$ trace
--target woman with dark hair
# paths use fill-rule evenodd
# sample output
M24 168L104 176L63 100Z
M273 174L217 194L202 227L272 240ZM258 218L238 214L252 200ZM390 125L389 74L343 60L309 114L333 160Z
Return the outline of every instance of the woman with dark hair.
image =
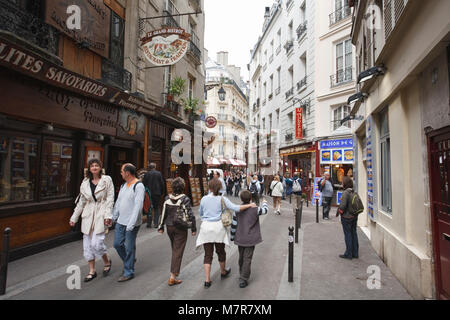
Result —
M230 268L226 269L226 258L225 245L230 246L229 239L229 230L223 226L221 219L222 214L226 208L236 212L243 211L252 207L256 207L255 203L238 206L234 204L229 200L221 195L222 182L215 178L208 183L210 193L202 198L200 205L200 216L202 220L199 235L196 242L197 247L203 245L205 251L204 262L205 279L204 287L209 288L212 282L210 278L212 259L213 261L214 246L218 256L221 272L221 279L226 277L232 272Z
M359 246L357 234L357 224L358 216L353 214L349 213L349 207L352 200L353 190L353 182L351 178L346 175L343 179L343 185L344 191L341 199L341 203L338 209L336 216L341 215L341 221L343 228L345 238L346 250L344 254L339 256L341 258L350 260L359 257Z
M101 257L104 263L103 276L107 276L111 269L111 261L107 254L107 250L104 241L107 228L112 225L112 212L114 204L114 186L111 177L102 174L102 165L100 161L96 159L91 159L88 163L88 169L85 178L80 187L80 193L76 201L76 206L73 214L69 221L71 227L74 227L81 214L82 220L81 230L83 234L83 238L84 258L88 261L90 270L84 281L88 282L96 278L95 259Z
M194 237L196 234L196 224L189 197L184 194L185 184L184 180L179 177L172 181L172 187L173 193L169 195L164 203L161 217L158 228L158 232L162 234L164 233L164 225L167 225L167 233L171 243L172 251L172 255L170 277L168 281L169 286L177 285L183 282L177 278L180 271L182 259L186 244L188 235L187 229L182 228L175 223L177 214L177 212L180 208L186 212L192 224L191 232Z

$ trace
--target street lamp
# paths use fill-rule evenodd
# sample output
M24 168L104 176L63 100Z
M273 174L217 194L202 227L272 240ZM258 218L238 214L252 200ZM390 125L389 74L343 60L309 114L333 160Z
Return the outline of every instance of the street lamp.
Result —
M382 75L384 75L386 71L386 69L384 65L379 65L381 66L376 66L364 71L359 74L357 83L359 84L367 81L375 77Z
M226 93L223 87L222 85L218 92L220 102L221 101L225 101Z

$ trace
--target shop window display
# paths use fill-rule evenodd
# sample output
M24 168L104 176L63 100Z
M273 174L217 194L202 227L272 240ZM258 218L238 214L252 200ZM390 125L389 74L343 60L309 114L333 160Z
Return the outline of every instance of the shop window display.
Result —
M2 204L10 202L29 201L34 199L38 161L38 141L37 139L5 135L0 135L0 203Z
M46 140L43 144L42 151L42 165L41 169L40 192L41 198L45 199L50 198L69 197L71 194L70 186L71 176L72 154L72 145L73 144L59 141Z

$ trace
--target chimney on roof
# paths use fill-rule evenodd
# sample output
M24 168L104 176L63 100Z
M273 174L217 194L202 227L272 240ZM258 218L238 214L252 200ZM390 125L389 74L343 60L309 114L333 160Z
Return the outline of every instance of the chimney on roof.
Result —
M217 53L217 63L218 63L224 66L228 66L228 52L224 51L222 51Z

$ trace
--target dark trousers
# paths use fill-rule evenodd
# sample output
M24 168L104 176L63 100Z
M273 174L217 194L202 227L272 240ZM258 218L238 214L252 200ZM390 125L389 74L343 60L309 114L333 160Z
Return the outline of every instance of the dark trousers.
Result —
M252 202L253 202L257 205L259 206L260 204L260 197L258 193L254 193L253 195L252 193Z
M226 260L225 244L223 243L205 243L204 245L203 243L205 253L204 260L204 264L212 264L213 258L214 248L215 246L216 253L218 257L219 262L225 262Z
M159 220L160 214L159 209L161 196L159 195L152 195L151 198L153 209L151 213L154 216L152 217L148 217L147 221L147 225L151 225L153 219L153 224L155 227L159 225Z
M343 228L345 238L346 250L344 254L346 256L350 258L358 258L359 254L358 252L359 250L359 246L357 234L357 218L355 219L348 219L341 217L341 221Z
M239 193L241 188L241 185L239 184L235 184L234 196L237 197L239 197Z
M251 264L255 246L249 247L244 247L240 246L238 247L239 253L239 264L240 280L243 280L248 281L251 273Z
M171 266L171 273L178 275L180 271L181 267L182 259L187 241L188 234L187 230L181 230L173 226L167 226L167 233L171 242L172 253Z
M323 219L325 218L329 218L329 213L331 209L331 207L332 197L324 197L322 201L323 203Z

